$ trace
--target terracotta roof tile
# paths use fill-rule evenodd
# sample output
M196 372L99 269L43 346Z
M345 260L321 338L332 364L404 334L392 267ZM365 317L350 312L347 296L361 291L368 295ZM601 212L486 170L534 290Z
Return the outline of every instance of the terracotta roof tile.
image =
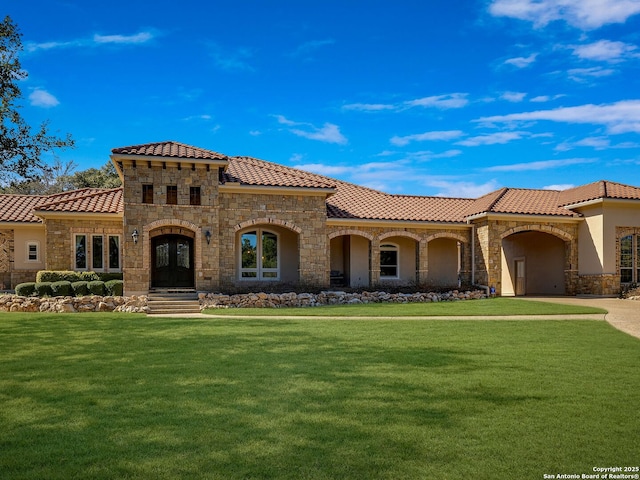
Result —
M463 213L472 199L452 199L448 198L393 195L337 180L317 174L249 157L230 157L229 165L223 177L224 182L238 182L244 185L326 188L334 189L335 193L327 198L327 212L328 218L417 221L450 222L464 222Z
M565 208L560 205L560 191L552 190L503 188L490 193L476 200L471 207L467 210L466 215L470 216L482 213L499 213L533 215L547 215L571 217L579 215Z
M615 199L625 199L640 200L640 188L609 181L603 180L589 184L580 186L560 192L560 205L572 205L592 200L608 198Z
M112 154L149 156L166 157L192 159L226 160L227 156L216 152L172 141L150 143L112 149Z
M67 192L46 197L45 201L39 204L35 209L36 211L49 212L101 213L117 214L123 212L123 189L120 187L113 189L85 189Z
M43 196L26 195L2 194L0 197L0 221L5 222L36 223L41 223L40 219L33 215L34 209L47 198Z
M238 182L245 185L266 186L298 187L317 188L335 188L336 181L323 176L269 162L248 157L231 157L226 171L223 175L223 182Z

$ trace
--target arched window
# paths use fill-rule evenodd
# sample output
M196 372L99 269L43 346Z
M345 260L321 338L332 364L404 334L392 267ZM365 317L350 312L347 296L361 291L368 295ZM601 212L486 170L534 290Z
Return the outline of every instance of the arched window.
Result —
M399 250L397 245L393 244L384 244L380 246L380 279L399 279Z
M280 276L279 267L279 248L278 235L272 232L260 229L242 233L240 239L240 278L243 280L278 280Z

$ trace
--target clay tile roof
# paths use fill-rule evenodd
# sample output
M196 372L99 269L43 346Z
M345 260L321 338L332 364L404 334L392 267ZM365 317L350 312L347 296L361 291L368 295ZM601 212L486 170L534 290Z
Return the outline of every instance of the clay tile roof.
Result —
M467 199L448 199L437 197L425 197L392 195L305 171L249 157L230 157L228 167L223 176L223 182L237 182L244 185L316 188L325 188L333 190L334 194L327 198L327 212L328 218L419 221L464 222L463 213L471 200Z
M492 192L476 200L471 207L467 210L466 215L469 216L481 213L495 213L518 214L534 215L575 216L579 215L561 206L560 201L560 191L552 190L520 189L504 188L493 192Z
M328 188L333 189L336 185L336 181L323 176L311 173L305 171L268 162L248 157L231 157L226 171L223 175L223 182L238 182L245 185L266 186L298 187L317 188Z
M434 222L464 222L464 213L473 199L393 195L342 182L338 186L337 193L327 199L328 218L343 218L381 220L396 220Z
M47 196L44 201L38 204L35 210L42 212L62 212L85 213L104 213L115 214L123 212L123 200L122 195L123 191L122 187L112 189L94 189L90 188L78 190Z
M47 198L43 196L27 195L2 194L0 197L0 221L5 222L39 223L42 221L33 215L34 209Z
M165 157L189 159L227 160L227 156L216 152L184 144L172 141L160 142L137 145L112 149L112 154L149 156Z
M603 180L589 184L580 186L560 192L560 205L571 205L592 200L608 198L613 199L623 199L640 200L640 188L613 182Z

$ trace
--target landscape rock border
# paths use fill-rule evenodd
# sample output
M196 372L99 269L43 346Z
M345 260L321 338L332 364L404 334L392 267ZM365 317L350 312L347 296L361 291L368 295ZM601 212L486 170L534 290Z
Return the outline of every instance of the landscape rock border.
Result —
M309 307L327 305L337 305L383 303L421 303L468 300L486 298L485 292L480 290L468 291L455 290L446 292L387 293L383 291L352 293L341 291L323 291L318 294L308 293L296 293L292 292L279 294L275 293L255 293L228 295L220 293L200 293L199 297L201 309L210 308L270 308Z
M76 297L67 296L63 297L28 297L16 295L0 295L0 312L37 312L60 313L93 312L115 312L148 313L147 296L134 296L128 297L91 295Z

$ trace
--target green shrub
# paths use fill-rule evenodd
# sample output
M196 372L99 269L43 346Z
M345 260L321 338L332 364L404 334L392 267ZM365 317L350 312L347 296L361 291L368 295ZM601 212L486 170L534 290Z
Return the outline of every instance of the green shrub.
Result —
M35 289L36 283L34 282L25 282L27 283L23 283L16 285L15 290L16 294L20 296L24 296L26 297L31 296L35 293Z
M84 272L79 272L80 277L79 280L88 281L86 282L98 281L100 280L99 276L96 272L90 271L86 271Z
M89 294L88 283L89 282L83 281L79 281L71 283L72 291L74 296L84 296Z
M53 296L52 286L51 288L52 283L50 282L36 282L35 287L36 294L40 297Z
M99 278L98 279L105 282L105 283L112 280L123 280L123 274L121 273L117 273L110 272L106 273L97 273L97 274Z
M93 272L58 271L48 271L39 271L36 276L36 283L67 281L71 283L79 281L94 281L100 279L97 273Z
M115 279L105 282L105 287L108 295L115 296L123 296L123 281L121 280Z
M51 282L51 286L52 292L52 296L71 296L72 292L71 282L62 280L64 281Z
M95 280L96 281L91 281L87 283L87 285L88 289L91 294L96 295L103 296L105 293L105 283L101 281Z

